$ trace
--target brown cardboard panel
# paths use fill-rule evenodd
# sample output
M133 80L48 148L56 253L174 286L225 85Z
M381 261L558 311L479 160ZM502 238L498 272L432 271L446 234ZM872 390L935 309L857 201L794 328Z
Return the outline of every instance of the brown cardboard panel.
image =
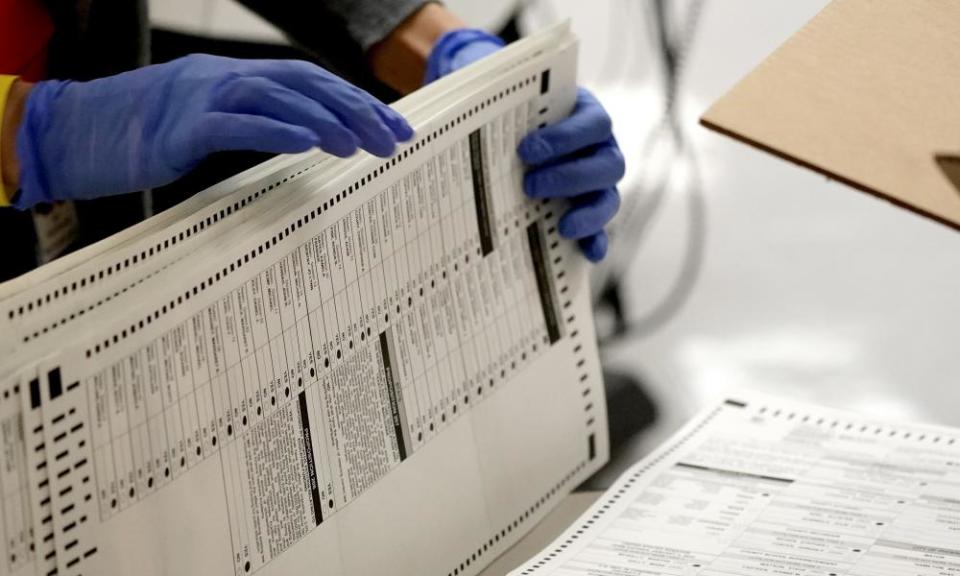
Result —
M835 0L707 111L700 121L706 126L810 168L956 228L960 226L960 167L948 158L960 156L960 0Z

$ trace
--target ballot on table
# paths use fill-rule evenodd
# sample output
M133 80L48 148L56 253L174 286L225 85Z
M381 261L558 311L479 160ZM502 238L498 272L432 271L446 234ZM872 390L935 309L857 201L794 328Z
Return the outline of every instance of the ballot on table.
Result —
M737 576L883 576L890 575L941 576L960 572L960 429L885 422L845 412L781 399L756 397L726 400L708 408L649 456L633 466L553 543L510 574L514 576L658 576L662 575Z
M960 228L960 35L960 3L937 0L876 2L871 0L835 0L703 114L702 124L954 228Z
M338 160L318 152L277 158L209 189L184 203L112 238L0 286L0 547L0 575L360 574L475 575L608 459L606 415L584 260L555 229L564 204L527 198L522 191L523 168L515 149L526 133L568 115L576 98L576 39L561 25L506 48L397 102L417 134L387 160L364 154Z

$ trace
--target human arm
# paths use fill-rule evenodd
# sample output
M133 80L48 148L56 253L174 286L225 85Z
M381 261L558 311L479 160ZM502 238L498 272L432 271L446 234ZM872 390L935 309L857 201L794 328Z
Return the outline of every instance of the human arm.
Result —
M607 250L608 238L604 228L619 210L620 198L616 185L625 172L625 161L613 135L611 119L601 104L590 92L581 88L578 92L575 107L570 116L554 124L531 132L520 143L517 152L528 168L524 178L524 189L528 196L535 198L567 198L570 206L558 224L558 233L569 239L576 240L585 256L595 262L603 259ZM452 72L500 49L502 42L497 38L478 30L458 29L442 35L428 58L426 77L428 82Z
M426 76L429 58L440 38L451 31L466 28L466 24L454 14L441 5L430 3L423 6L403 21L381 41L371 47L368 58L372 71L377 78L402 94L410 93L422 85Z
M606 255L608 238L604 229L619 209L620 198L616 185L625 172L624 158L612 133L611 119L603 107L590 92L580 89L572 115L554 125L534 131L521 142L518 153L528 167L524 182L525 193L534 198L562 197L569 199L570 207L558 224L560 234L578 242L584 255L591 261L600 261ZM467 28L460 19L440 4L426 4L400 23L384 40L371 47L368 57L375 76L403 93L407 92L465 66L500 49L504 42L486 32Z
M16 158L15 148L17 128L19 127L28 94L32 84L21 81L16 76L0 76L0 207L8 206L15 192L19 176L19 165Z
M316 146L337 156L348 156L360 148L384 157L393 152L396 142L412 137L412 129L398 114L368 94L320 68L303 61L240 60L197 55L90 82L43 81L32 86L17 127L3 128L5 150L15 134L16 154L4 154L4 182L19 192L10 203L22 209L37 203L118 194L166 184L183 175L213 151L252 150L275 153L301 152Z
M444 33L467 26L462 20L436 0L315 0L309 3L298 0L237 0L276 26L297 45L332 65L345 74L364 72L401 94L407 94L422 85L428 57L434 44Z
M397 83L398 77L382 70L384 63L389 69L405 71L418 68L422 71L426 54L437 32L430 30L439 24L444 27L440 32L463 24L457 18L455 22L446 21L453 14L446 10L436 10L442 6L435 0L290 0L236 0L281 30L294 45L310 54L325 67L364 87L386 96L408 93L420 85L423 75L411 74L415 81ZM375 53L388 58L373 64L371 56ZM379 45L390 46L387 50L376 50ZM384 91L385 86L392 89Z

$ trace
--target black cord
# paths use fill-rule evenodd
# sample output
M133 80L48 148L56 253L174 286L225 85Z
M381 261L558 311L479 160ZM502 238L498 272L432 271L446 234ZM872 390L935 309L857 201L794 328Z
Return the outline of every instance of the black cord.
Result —
M685 24L680 31L671 30L668 0L653 0L651 4L655 41L663 75L664 105L660 120L645 142L640 158L642 169L638 184L624 191L625 204L623 214L611 235L615 249L598 293L598 307L608 309L614 321L610 334L600 340L605 345L627 338L648 335L668 323L682 308L692 293L700 274L706 245L706 218L707 206L695 150L686 137L678 110L678 96L683 59L692 42L704 0L693 0L689 7ZM672 283L666 297L641 318L631 319L624 304L623 291L626 276L642 244L651 220L658 213L671 182L671 169L647 184L648 167L658 145L666 142L673 146L673 153L667 164L673 168L686 167L688 175L687 185L688 219L686 249L678 275Z

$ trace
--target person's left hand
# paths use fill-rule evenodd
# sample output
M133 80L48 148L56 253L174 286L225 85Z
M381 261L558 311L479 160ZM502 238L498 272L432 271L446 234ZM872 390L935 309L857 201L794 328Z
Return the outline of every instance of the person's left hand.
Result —
M611 118L590 91L580 88L573 112L566 119L528 134L519 144L518 153L529 168L524 180L524 190L531 198L569 198L572 207L560 219L558 230L563 237L577 240L584 255L592 262L601 261L607 252L608 238L604 228L619 210L620 198L616 185L625 172L624 158L613 136ZM448 32L435 44L428 61L426 82L431 81L465 66L501 48L504 44L497 38L480 30L463 29Z

